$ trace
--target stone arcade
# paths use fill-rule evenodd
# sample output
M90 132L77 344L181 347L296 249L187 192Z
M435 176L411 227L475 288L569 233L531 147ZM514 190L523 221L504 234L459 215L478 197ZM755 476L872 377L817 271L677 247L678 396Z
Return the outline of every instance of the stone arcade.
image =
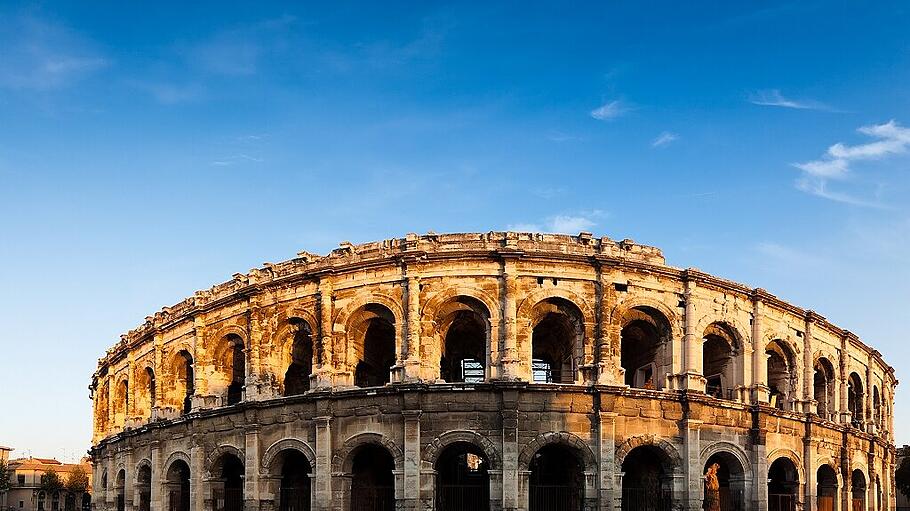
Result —
M345 243L324 258L310 254L249 271L155 314L123 338L100 360L91 385L94 407L94 505L97 510L335 510L667 510L671 509L814 510L885 510L894 507L893 394L898 381L879 353L819 315L779 300L773 295L694 270L668 267L658 249L608 238L507 232L476 234L428 234L359 245Z

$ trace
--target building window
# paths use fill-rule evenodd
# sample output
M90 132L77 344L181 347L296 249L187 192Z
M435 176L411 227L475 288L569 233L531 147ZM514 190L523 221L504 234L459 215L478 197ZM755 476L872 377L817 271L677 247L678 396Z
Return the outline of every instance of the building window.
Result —
M19 509L24 508L24 501L19 501L19 506L17 507L21 508Z
M24 486L25 484L25 475L23 474L18 474L17 477L17 481L19 486Z

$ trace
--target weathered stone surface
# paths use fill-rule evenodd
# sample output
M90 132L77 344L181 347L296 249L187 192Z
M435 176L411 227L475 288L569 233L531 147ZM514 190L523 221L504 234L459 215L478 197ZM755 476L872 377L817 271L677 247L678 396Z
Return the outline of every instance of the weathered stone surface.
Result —
M742 509L767 509L776 467L789 462L794 481L787 489L802 509L817 509L820 469L827 464L838 474L862 473L868 502L893 502L893 395L897 380L878 352L816 314L784 302L770 294L690 269L667 267L659 249L582 234L575 236L493 232L481 234L415 235L356 246L346 243L323 258L309 254L241 274L151 316L106 353L93 377L95 508L115 510L118 494L124 494L126 509L140 509L140 495L149 491L151 509L167 509L181 463L189 468L192 511L216 508L220 493L230 482L225 463L233 457L243 466L242 488L246 511L278 509L282 466L293 451L308 461L313 509L349 510L356 457L371 445L391 458L397 509L434 509L440 458L452 448L484 458L491 510L528 510L542 457L566 452L578 469L572 486L583 509L617 509L641 462L652 463L663 476L651 493L671 496L675 509L702 509L703 475L709 462L724 464L726 481ZM852 508L843 476L835 493L841 509ZM139 465L151 467L151 485L136 478Z

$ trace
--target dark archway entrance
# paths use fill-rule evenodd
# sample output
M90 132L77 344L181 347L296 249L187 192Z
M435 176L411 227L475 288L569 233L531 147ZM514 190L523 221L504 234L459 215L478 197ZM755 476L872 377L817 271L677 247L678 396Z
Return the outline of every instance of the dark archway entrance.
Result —
M867 485L866 478L862 471L858 469L852 470L851 479L851 511L865 511L866 507L866 499Z
M583 336L583 323L580 312L576 306L567 300L559 298L551 298L535 306L534 313L537 319L532 328L532 378L535 383L574 383L576 378L574 359L576 349Z
M353 457L351 483L351 511L394 511L395 507L394 482L394 459L387 450L377 445L369 444L359 448Z
M489 498L489 464L482 450L475 445L465 442L455 442L444 449L436 463L436 511L459 511L463 510L478 511L488 511L490 503Z
M666 462L666 455L655 446L640 446L631 450L623 461L621 468L623 473L622 484L622 511L670 511L672 507L672 492L670 476Z
M311 481L310 474L311 468L310 463L304 454L296 450L286 450L281 453L280 458L281 464L278 511L311 511Z
M797 469L791 460L787 458L779 458L771 464L768 477L768 507L769 511L795 511L796 507L799 481Z
M151 511L151 467L148 465L143 465L139 467L137 477L137 491L139 502L139 511Z
M557 444L552 444L543 447L533 456L529 465L530 474L529 497L529 511L578 511L582 509L584 493L584 480L583 467L576 453L565 446Z
M719 452L712 455L707 461L703 471L707 475L712 467L716 465L716 475L717 489L712 489L706 478L703 508L708 511L738 511L744 509L745 497L745 478L744 469L737 457L728 452Z
M670 327L668 322L661 312L649 307L637 307L629 311L620 334L621 340L620 352L621 356L621 364L625 374L625 384L635 388L654 389L660 389L664 386L661 377L661 367L664 362L666 341L670 339Z
M296 328L291 349L291 360L284 378L284 395L289 396L302 394L309 390L310 382L310 376L312 372L314 349L311 327L304 321L293 323Z
M485 381L486 355L488 351L487 342L489 327L489 314L483 304L473 298L459 297L444 309L445 316L441 320L441 331L445 332L442 354L440 361L440 377L447 382L479 383Z
M366 306L357 313L355 319L357 323L353 333L357 362L355 367L354 384L359 387L380 386L390 382L390 371L396 360L396 337L394 318L393 314L386 307L376 304L371 304Z
M219 479L213 483L212 494L213 506L215 511L242 511L244 504L244 494L243 490L244 472L244 466L242 461L234 454L224 454L217 465L220 466Z
M813 393L814 397L817 402L816 411L817 415L828 420L835 419L836 411L834 404L834 391L835 387L834 376L835 372L832 364L825 358L819 358L815 363L814 367L813 386Z
M835 502L837 495L837 478L835 470L831 466L826 464L819 467L817 474L817 507L818 511L834 511L835 507Z
M167 473L168 507L168 511L189 511L190 507L190 469L186 462L182 460L176 460L170 466Z
M115 483L117 492L116 499L116 507L117 511L125 511L125 470L120 470L117 475ZM52 511L56 511L59 508L56 506L52 506ZM57 495L55 492L55 498Z

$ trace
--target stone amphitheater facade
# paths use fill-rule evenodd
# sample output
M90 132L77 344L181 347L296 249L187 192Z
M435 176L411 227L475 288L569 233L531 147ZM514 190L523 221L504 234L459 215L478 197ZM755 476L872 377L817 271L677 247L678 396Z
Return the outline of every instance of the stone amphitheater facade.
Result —
M882 510L894 507L893 398L897 379L878 352L817 314L782 301L771 294L694 270L669 267L658 248L581 233L577 236L506 232L469 234L427 234L358 245L344 243L325 257L302 252L289 261L264 265L153 314L100 358L91 386L94 408L94 490L96 510L165 510L503 510Z

